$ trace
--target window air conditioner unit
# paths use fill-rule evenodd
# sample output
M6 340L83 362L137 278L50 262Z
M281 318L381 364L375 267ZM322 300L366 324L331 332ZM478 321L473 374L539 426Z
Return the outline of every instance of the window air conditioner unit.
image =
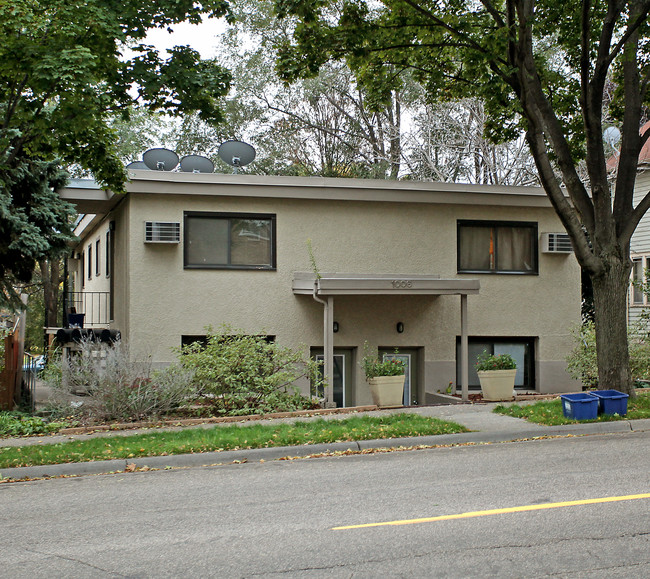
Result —
M145 243L180 243L180 222L175 222L146 221L145 224Z
M566 233L542 233L542 253L560 253L565 254L572 253L573 249L569 235Z

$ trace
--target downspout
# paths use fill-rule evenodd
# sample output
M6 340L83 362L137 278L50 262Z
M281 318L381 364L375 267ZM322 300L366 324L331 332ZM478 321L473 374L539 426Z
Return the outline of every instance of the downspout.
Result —
M323 375L326 387L326 407L335 407L333 396L333 337L331 315L332 303L330 298L324 300L317 296L318 288L318 279L314 280L313 295L313 299L317 302L323 305L324 309L323 343L324 361Z

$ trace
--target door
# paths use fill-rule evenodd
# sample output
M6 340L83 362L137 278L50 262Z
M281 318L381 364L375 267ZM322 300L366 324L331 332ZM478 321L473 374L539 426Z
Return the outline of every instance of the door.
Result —
M379 353L383 360L392 359L396 359L401 360L405 368L405 382L403 398L403 406L417 405L419 403L418 388L418 378L417 374L418 362L418 349L398 349L396 353L396 348L380 348Z
M333 373L333 387L334 401L338 408L355 405L355 400L352 381L352 375L353 351L350 349L342 349L334 348ZM322 348L318 349L312 349L312 357L319 362L324 362L324 357ZM324 396L323 390L317 396Z

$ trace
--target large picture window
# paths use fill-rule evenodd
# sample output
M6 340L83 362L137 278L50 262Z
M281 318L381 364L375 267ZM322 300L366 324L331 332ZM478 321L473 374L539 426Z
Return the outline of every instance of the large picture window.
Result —
M272 269L276 268L275 247L275 215L249 214L187 212L184 221L184 263L186 268Z
M469 337L469 387L473 389L481 388L475 365L479 356L486 352L490 355L509 354L516 360L517 370L515 381L515 388L535 390L535 338L531 337ZM461 386L460 347L460 337L457 337L457 386Z
M528 222L497 222L475 221L458 221L458 271L474 273L513 273L534 274L538 273L538 263L537 224Z

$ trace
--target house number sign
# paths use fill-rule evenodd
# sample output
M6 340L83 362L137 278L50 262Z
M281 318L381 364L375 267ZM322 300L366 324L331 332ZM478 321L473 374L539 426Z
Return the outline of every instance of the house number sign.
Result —
M413 284L411 280L394 280L393 279L392 284L393 289L408 289L413 287Z

